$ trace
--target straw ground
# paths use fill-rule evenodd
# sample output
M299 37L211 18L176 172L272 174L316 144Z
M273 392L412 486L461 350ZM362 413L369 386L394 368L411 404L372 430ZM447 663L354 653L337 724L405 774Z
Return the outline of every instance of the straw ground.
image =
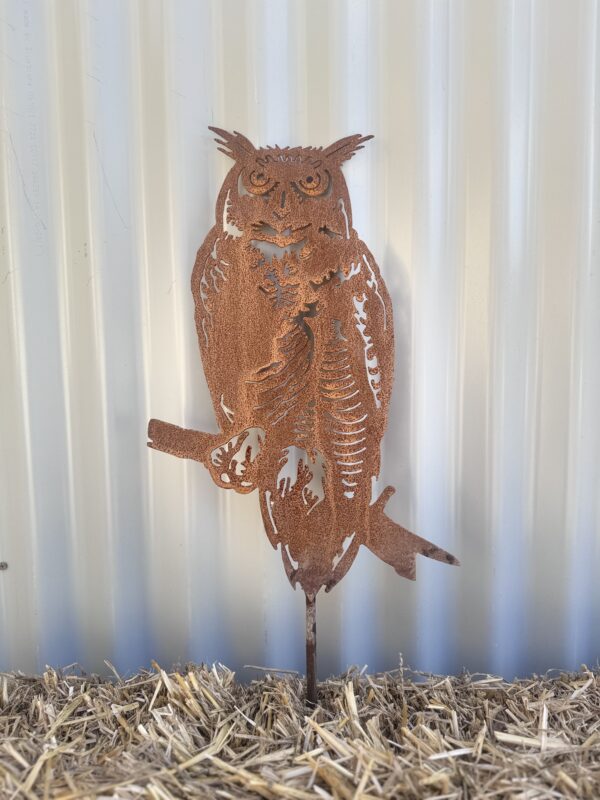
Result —
M600 797L600 674L583 668L580 673L548 675L509 683L492 676L466 675L455 677L426 676L401 670L372 676L353 671L319 685L320 706L306 710L303 683L297 675L268 673L246 685L224 667L193 666L171 673L156 667L127 679L101 679L74 670L45 672L43 676L0 675L0 797L5 798L177 798L339 798L525 798Z

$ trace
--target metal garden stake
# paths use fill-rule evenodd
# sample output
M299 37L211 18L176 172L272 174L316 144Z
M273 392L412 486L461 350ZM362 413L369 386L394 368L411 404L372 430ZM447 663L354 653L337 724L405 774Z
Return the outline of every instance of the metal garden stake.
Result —
M218 486L243 493L258 492L265 531L274 548L278 548L291 585L299 583L306 596L307 701L316 703L316 597L320 589L331 590L345 575L363 544L402 576L414 580L416 554L457 565L455 557L392 521L383 510L394 489L388 486L372 503L371 486L380 469L380 444L386 424L393 378L394 348L392 304L375 260L352 226L352 208L341 166L372 137L348 136L326 147L255 147L245 136L213 127L221 151L234 161L217 198L215 223L198 252L192 276L196 328L203 364L220 432L206 434L154 419L148 425L149 447L203 463Z

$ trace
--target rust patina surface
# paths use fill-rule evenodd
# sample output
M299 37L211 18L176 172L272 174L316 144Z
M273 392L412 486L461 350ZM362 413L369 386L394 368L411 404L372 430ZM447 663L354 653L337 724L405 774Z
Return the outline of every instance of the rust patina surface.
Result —
M394 489L389 486L372 502L372 479L380 473L380 443L386 426L394 366L393 314L388 292L372 254L353 228L351 203L341 166L372 137L348 136L325 148L256 147L243 135L213 128L221 151L234 161L217 198L215 223L198 252L192 276L196 328L204 368L220 432L207 434L153 419L149 424L149 447L203 463L218 486L245 494L257 490L265 529L272 546L279 549L288 578L312 599L322 587L329 591L349 570L361 544L392 566L399 575L414 580L417 554L455 565L455 557L392 521L383 510Z

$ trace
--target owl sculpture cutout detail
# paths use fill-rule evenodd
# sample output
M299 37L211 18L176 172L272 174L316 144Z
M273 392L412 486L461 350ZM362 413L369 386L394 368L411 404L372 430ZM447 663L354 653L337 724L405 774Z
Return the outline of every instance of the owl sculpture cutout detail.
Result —
M399 575L414 580L417 554L455 565L455 557L397 524L385 514L385 504L395 489L388 487L372 501L372 485L380 470L380 446L387 419L394 368L393 314L390 299L374 257L353 228L351 202L341 167L372 137L348 136L327 147L255 147L245 136L212 127L221 151L234 161L217 198L215 223L198 252L191 281L200 352L220 432L198 432L153 419L149 424L149 447L204 464L217 486L242 493L258 492L262 517L269 541L280 553L290 584L299 584L309 598L336 585L350 568L361 545L392 566Z

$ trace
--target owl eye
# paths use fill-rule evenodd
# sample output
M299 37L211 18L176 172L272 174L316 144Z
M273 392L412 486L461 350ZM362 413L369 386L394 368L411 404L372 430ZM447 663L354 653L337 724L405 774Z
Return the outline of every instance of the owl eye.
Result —
M317 196L325 193L329 185L329 174L326 172L323 174L317 170L311 170L302 178L298 180L298 186L304 194L311 196Z
M261 195L269 191L273 185L273 180L263 169L258 168L243 177L243 182L246 189L251 193Z

